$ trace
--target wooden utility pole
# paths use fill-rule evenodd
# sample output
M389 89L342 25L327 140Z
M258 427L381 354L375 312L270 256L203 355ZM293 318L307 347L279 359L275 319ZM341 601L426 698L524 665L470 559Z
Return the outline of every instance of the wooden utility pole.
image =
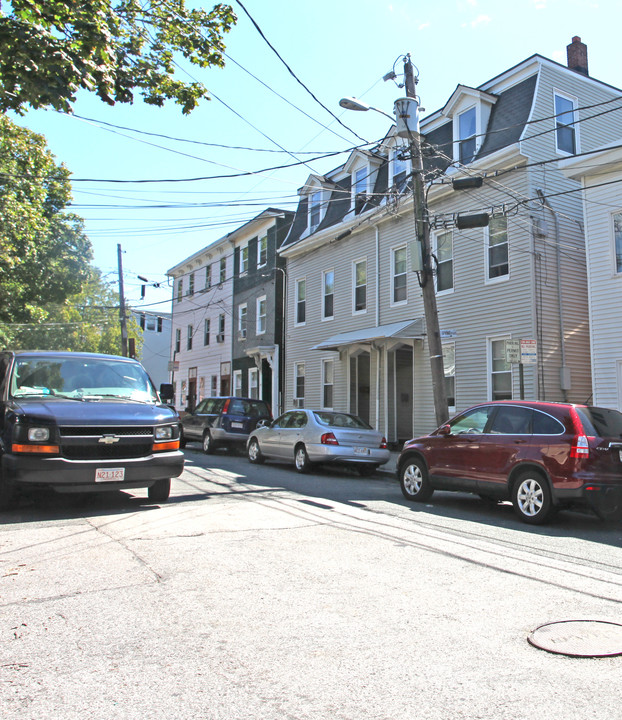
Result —
M442 347L439 324L433 271L428 212L423 177L423 162L420 136L418 131L409 134L414 200L413 208L417 240L416 248L421 252L421 260L420 283L422 290L432 381L434 405L437 425L440 426L448 421L448 410ZM416 98L416 87L412 63L408 55L404 60L404 68L406 95L410 98Z
M128 355L128 345L127 322L124 293L124 287L121 244L117 244L118 266L119 292L119 313L121 332L121 350L122 356L127 357Z

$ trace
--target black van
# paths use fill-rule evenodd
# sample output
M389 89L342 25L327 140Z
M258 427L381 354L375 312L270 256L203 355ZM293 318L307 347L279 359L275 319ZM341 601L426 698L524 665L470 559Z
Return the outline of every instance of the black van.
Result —
M43 351L0 351L0 510L11 506L20 490L47 487L62 493L147 488L150 500L160 502L169 498L171 478L182 474L184 461L180 446L180 426L178 414L162 402L144 368L134 359L98 354Z

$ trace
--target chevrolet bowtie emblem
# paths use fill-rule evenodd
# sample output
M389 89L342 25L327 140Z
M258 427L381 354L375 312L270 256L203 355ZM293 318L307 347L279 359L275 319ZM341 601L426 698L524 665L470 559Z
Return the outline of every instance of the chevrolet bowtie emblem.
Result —
M104 435L99 438L98 443L109 444L107 445L113 444L119 441L119 437L118 437L114 435Z

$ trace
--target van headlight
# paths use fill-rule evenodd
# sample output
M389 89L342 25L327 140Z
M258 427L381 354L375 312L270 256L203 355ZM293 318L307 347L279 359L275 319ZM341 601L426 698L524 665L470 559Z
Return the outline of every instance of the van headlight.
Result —
M173 439L173 426L162 426L155 428L155 441L165 441Z
M35 443L43 443L48 441L50 437L50 433L49 428L43 427L34 427L28 429L28 441Z

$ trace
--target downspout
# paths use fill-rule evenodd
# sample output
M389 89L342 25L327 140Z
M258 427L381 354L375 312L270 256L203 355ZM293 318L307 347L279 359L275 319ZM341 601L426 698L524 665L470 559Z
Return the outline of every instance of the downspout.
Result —
M561 257L560 238L559 221L558 216L546 198L542 190L538 188L536 191L543 205L551 214L554 220L555 228L556 264L557 287L559 335L561 359L560 378L560 385L565 402L568 398L567 392L570 388L570 370L566 365L564 326L563 303L561 280Z

